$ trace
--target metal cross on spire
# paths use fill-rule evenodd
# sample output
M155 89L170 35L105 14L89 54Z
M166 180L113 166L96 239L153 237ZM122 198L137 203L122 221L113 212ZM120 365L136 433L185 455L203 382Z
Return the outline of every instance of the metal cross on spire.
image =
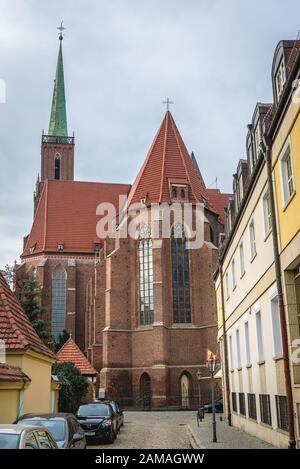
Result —
M61 21L61 23L59 27L56 28L60 31L59 36L59 40L62 41L63 39L63 32L66 28L63 25L63 21Z
M166 105L166 110L168 113L170 105L175 103L172 101L171 102L168 96L165 101L161 102Z

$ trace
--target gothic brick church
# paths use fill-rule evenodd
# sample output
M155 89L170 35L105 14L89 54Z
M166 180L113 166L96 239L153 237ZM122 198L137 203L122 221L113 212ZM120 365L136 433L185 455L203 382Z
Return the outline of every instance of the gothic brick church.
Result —
M40 284L42 305L46 307L54 340L65 329L72 333L72 337L99 373L99 386L128 406L145 404L154 406L190 407L198 404L198 386L196 373L200 369L203 377L201 385L203 399L208 397L209 384L205 366L206 349L217 350L217 319L215 295L212 277L217 264L217 246L219 234L223 232L223 214L229 195L206 187L194 155L189 153L168 109L133 184L119 184L74 181L74 160L75 138L68 134L65 95L61 34L48 135L42 135L41 148L41 170L34 195L34 218L29 235L25 237L21 264L15 272L18 281L32 271ZM189 235L183 226L170 217L170 236L153 239L149 219L151 207L168 207L175 202L180 205L188 202L194 209L198 203L204 207L204 241L198 249L189 249ZM102 203L110 203L115 207L116 217L111 226L114 236L100 236L96 228L103 215L98 215L97 207ZM138 224L136 236L121 237L120 231L125 211L129 220L133 217L133 208L139 206L146 216L145 222ZM163 221L165 210L158 210L156 220L159 226ZM126 199L125 206L120 202Z

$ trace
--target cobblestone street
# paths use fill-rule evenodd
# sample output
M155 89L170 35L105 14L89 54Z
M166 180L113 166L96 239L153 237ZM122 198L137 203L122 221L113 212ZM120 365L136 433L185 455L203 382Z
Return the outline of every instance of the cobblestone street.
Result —
M242 449L272 449L272 446L256 438L229 426L225 422L221 422L219 413L217 416L217 427L218 443L212 443L212 419L211 415L206 415L204 421L197 427L195 412L186 411L178 412L139 412L131 411L125 413L125 423L113 445L105 444L90 445L89 448L98 449L123 449L127 448L136 449L172 449L209 448L221 449L225 448Z

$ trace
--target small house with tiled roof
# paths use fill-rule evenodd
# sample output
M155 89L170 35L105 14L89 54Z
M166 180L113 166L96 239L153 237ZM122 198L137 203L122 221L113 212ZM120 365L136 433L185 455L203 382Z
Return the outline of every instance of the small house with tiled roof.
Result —
M16 297L9 287L1 273L0 274L0 322L1 360L6 362L0 364L0 423L11 423L19 414L31 412L49 412L55 410L56 394L59 387L52 382L51 369L56 360L55 354L45 345L36 333Z
M58 363L72 362L82 375L88 377L94 377L98 374L97 370L93 367L86 357L76 344L72 338L69 338L57 353L56 356Z

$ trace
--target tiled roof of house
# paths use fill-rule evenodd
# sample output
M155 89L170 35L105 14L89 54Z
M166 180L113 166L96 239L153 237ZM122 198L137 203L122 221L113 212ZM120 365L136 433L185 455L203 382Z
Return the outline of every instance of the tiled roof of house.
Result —
M100 241L96 233L96 226L101 217L100 215L96 215L96 210L99 204L103 202L107 202L113 204L116 209L116 214L119 214L119 195L127 195L131 186L127 184L93 183L89 182L65 181L57 180L48 180L44 183L41 196L38 205L31 231L27 239L22 256L35 255L42 252L58 252L58 244L64 244L64 252L69 253L75 253L94 254L94 243Z
M7 365L8 364L0 363L0 381L19 382L17 381L27 382L31 381L29 377L24 373L22 372L20 368Z
M0 274L0 339L5 341L5 348L8 350L23 350L30 349L40 354L55 358L55 356L51 350L44 344L35 331L13 292L10 289L1 273Z
M72 362L80 371L82 375L91 376L98 374L96 370L90 363L83 353L76 344L72 338L69 338L68 340L61 348L57 353L57 361L62 363L65 362Z
M128 200L128 206L134 203L140 203L141 199L146 198L146 205L153 203L170 203L170 184L175 183L187 184L189 188L189 201L193 203L196 202L204 202L207 207L211 208L206 196L205 187L201 182L193 163L175 123L171 113L167 111L151 146L147 156L139 172L131 189Z
M224 208L227 206L229 198L231 198L232 194L221 193L219 189L206 189L206 193L209 200L211 204L215 209L219 215L220 222L224 225Z

